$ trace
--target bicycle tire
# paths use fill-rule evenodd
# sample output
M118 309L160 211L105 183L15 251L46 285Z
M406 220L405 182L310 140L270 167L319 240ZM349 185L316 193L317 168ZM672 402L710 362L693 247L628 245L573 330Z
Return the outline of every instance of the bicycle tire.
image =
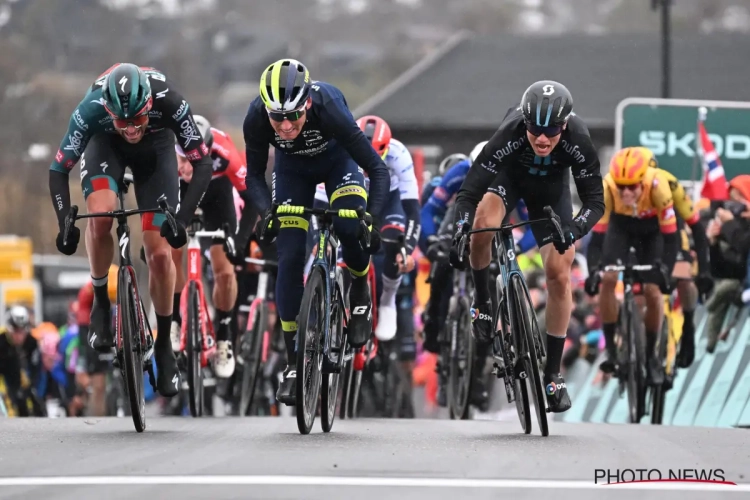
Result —
M241 353L244 361L242 371L242 376L240 398L240 415L249 417L252 413L252 408L261 366L261 352L265 330L265 326L267 323L266 303L263 301L257 305L255 312L255 318L253 318L253 326L250 331L246 331L244 335L251 335L249 342L243 337L242 344L243 348ZM247 352L244 347L248 348Z
M529 311L532 306L531 300L520 276L515 273L511 279L513 302L514 329L516 336L515 344L519 354L518 358L523 360L527 377L527 383L531 385L529 389L534 400L535 410L541 436L549 436L549 429L547 417L545 389L540 371L535 339L539 335L533 331L534 327L538 328L538 323L532 320Z
M304 435L309 434L315 421L322 380L322 342L326 311L319 310L320 303L325 303L325 284L324 269L316 266L311 270L303 292L300 309L297 338L296 370L297 374L296 395L296 416L299 432ZM310 314L316 309L314 330L310 322Z
M627 338L625 343L626 347L625 352L627 356L626 390L628 399L628 410L630 423L638 424L645 412L645 376L643 372L643 363L645 352L642 336L642 322L637 307L633 308L625 302L623 320L626 326L622 331L626 332Z
M451 343L447 393L448 399L449 415L451 419L469 420L470 415L470 399L472 387L472 379L475 351L475 345L473 336L471 332L471 324L470 307L465 296L457 299L455 312L449 319L448 324L451 329Z
M201 326L200 317L200 296L197 289L197 284L192 280L189 285L188 293L187 324L187 358L188 386L188 404L192 417L200 417L203 413L203 399L204 393L201 364L202 342Z
M331 431L335 418L340 376L340 373L334 373L324 374L322 378L320 411L321 415L321 422L322 430L326 433ZM334 285L334 291L331 295L332 300L330 313L331 323L329 349L340 348L339 366L345 353L346 345L346 339L344 335L343 322L343 312L341 308L341 297L342 291L340 287L341 281L339 278L340 272L337 267L337 279Z
M134 285L129 267L123 266L119 268L118 283L118 318L122 343L122 353L124 360L122 371L129 402L131 414L136 431L140 433L146 429L145 412L143 361L143 353L141 343L141 337L138 326Z
M651 389L652 404L651 419L651 423L655 425L661 425L663 422L663 417L666 392L665 387L666 381L665 382ZM667 345L669 338L669 328L668 319L666 316L663 320L658 342L659 359L663 361L666 372L666 367ZM664 374L666 380L667 374L666 373Z

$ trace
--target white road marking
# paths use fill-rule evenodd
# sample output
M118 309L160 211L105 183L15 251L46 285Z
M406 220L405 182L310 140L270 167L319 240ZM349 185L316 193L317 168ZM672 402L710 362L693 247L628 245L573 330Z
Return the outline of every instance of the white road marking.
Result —
M750 493L750 484L741 484L735 485L715 483L685 482L650 482L610 485L598 484L588 481L495 479L447 478L409 478L387 477L295 476L266 475L262 476L222 475L192 476L155 476L96 476L24 477L0 477L0 486L79 486L132 485L248 485L299 486L365 486L431 488L445 488L534 489L561 489L586 490L606 488L616 490L629 489L659 491L714 491L744 493Z

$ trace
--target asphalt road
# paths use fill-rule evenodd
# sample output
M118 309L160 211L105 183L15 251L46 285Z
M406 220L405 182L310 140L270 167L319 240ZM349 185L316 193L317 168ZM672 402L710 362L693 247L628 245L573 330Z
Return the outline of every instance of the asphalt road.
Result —
M413 498L417 499L496 498L507 495L515 500L547 498L585 500L601 499L605 493L613 498L666 499L747 498L750 493L750 435L749 430L648 426L551 423L551 436L523 435L517 422L428 420L338 420L330 434L321 433L318 420L311 435L300 436L293 418L149 418L146 432L137 435L129 418L99 419L0 419L0 499L52 498L62 500L155 498L196 499L244 498L283 499L353 499ZM722 469L724 480L736 482L738 486L700 483L644 483L625 485L595 484L596 469L651 469L667 477L670 469Z

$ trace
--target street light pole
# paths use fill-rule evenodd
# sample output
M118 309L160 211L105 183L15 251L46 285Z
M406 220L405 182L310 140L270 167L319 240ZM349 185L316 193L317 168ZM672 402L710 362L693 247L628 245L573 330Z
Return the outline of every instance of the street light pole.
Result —
M671 93L671 36L670 25L671 27L670 16L671 0L651 0L652 10L656 10L660 8L661 20L661 65L662 75L661 82L662 98L669 98Z

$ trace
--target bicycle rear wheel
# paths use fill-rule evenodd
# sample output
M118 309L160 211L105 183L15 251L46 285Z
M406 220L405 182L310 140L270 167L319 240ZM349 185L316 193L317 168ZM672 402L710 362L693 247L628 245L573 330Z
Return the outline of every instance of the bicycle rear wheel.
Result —
M470 307L466 297L461 297L457 300L455 313L449 318L448 326L451 330L451 347L450 351L448 395L450 419L468 420L471 412L469 403L471 391L472 374L475 352L475 346L473 336L471 332L471 324Z
M548 436L549 432L546 410L546 400L543 382L539 366L539 359L536 347L536 339L539 335L537 322L532 320L533 309L531 309L531 301L520 275L513 275L511 279L513 302L511 306L514 326L515 342L519 357L523 362L531 394L534 400L534 404L541 435Z
M134 279L129 266L123 266L119 268L118 279L118 318L122 343L122 355L124 360L122 372L130 405L130 409L136 431L142 432L146 429L145 412L143 362L143 351L141 343L141 334L138 322L138 313L135 308L139 306L136 300Z
M296 413L298 428L301 434L309 434L311 430L315 419L321 387L323 355L322 350L322 341L325 324L325 316L328 312L326 308L325 281L323 269L316 266L310 273L304 289L300 310L297 338L296 371L297 375L296 394Z
M340 373L329 373L323 375L322 379L321 398L321 424L324 432L330 432L334 422L337 402ZM339 349L339 354L338 363L340 367L346 349L343 326L343 312L341 309L341 296L340 281L337 280L332 298L330 319L331 323L330 328L330 339L329 350L332 351ZM337 274L341 273L337 268Z
M261 351L263 344L263 339L267 322L266 303L263 301L258 303L254 314L254 318L248 318L248 321L252 320L252 329L246 330L243 336L241 346L241 355L243 360L242 371L240 399L240 415L245 416L251 415L258 377L261 371Z
M203 410L203 397L204 393L203 386L201 364L202 342L200 314L200 296L198 292L196 283L192 280L189 285L188 295L187 324L187 355L188 361L187 365L188 379L188 405L192 416L197 417L202 416Z

